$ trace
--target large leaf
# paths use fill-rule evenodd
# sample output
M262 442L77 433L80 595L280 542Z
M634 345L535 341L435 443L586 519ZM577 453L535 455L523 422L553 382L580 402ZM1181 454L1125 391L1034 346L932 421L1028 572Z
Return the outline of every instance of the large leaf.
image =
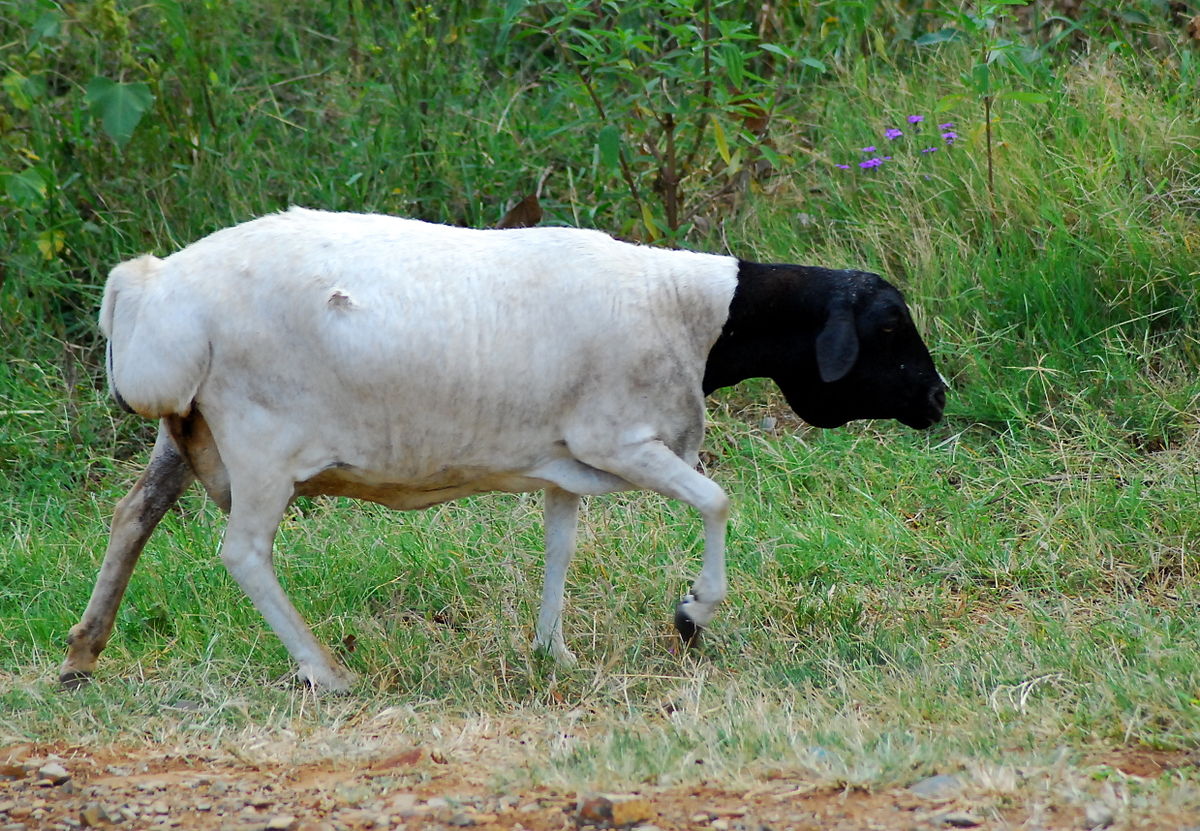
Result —
M603 166L610 169L618 169L620 162L620 131L615 125L607 124L599 130L597 141L600 152L600 159Z
M913 41L916 46L928 46L959 39L963 37L963 33L958 29L947 27L934 32L927 33L918 37Z
M121 148L128 142L141 119L153 102L154 97L146 83L122 83L97 75L87 86L86 99L94 117L99 118L106 134Z
M0 171L0 181L4 181L4 190L8 200L14 205L21 208L30 208L41 204L47 196L48 188L46 182L37 170L31 168L20 172L10 172Z

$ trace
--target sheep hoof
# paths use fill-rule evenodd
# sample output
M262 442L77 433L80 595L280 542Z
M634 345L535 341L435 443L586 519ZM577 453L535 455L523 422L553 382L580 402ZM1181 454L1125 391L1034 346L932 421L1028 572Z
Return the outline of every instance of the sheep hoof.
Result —
M71 691L82 688L90 683L92 679L92 673L87 671L77 670L68 670L61 673L59 677L59 682L60 688L66 691Z
M319 694L339 694L349 692L357 680L357 676L348 670L332 667L325 668L310 664L302 664L296 674L299 682Z
M563 645L544 645L534 643L534 653L539 659L549 661L564 669L576 666L578 662L575 655Z
M696 623L686 610L686 606L691 598L690 594L677 604L675 612L674 623L676 629L686 647L693 648L699 646L703 627Z

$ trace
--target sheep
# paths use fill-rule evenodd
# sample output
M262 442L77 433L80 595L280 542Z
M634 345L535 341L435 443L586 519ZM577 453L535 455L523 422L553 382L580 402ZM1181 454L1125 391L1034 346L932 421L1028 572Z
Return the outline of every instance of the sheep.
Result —
M836 427L856 418L893 419L920 430L941 418L946 388L899 292L876 274L802 266L760 264L726 256L633 245L592 230L547 227L510 230L467 230L401 218L294 208L219 231L162 260L149 255L115 266L106 282L100 314L111 392L119 406L160 423L146 471L116 507L104 561L82 620L71 629L59 680L69 688L90 679L139 554L162 515L196 479L228 516L220 559L289 651L301 680L318 689L345 690L355 679L314 636L284 593L273 571L272 544L281 517L296 496L343 495L409 511L484 492L545 491L545 574L533 645L564 665L575 662L561 631L565 578L575 547L580 497L645 488L696 507L704 526L701 572L676 607L675 624L684 641L694 644L727 594L724 545L730 499L697 466L708 393L752 377L771 377L798 416L817 427Z

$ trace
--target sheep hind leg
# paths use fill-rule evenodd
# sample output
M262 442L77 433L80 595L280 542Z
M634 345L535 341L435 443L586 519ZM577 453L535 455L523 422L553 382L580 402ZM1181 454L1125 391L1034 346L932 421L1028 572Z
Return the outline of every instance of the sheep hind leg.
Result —
M725 565L725 540L729 509L729 499L720 486L691 467L659 441L650 441L606 453L590 455L582 461L614 474L636 486L650 489L690 505L698 510L703 520L705 539L702 567L689 592L677 603L674 622L677 630L686 645L693 646L698 643L703 628L708 625L727 592Z
M117 505L113 517L107 550L88 604L80 622L70 630L68 637L68 655L60 668L59 681L64 688L74 689L90 681L99 655L106 646L114 625L115 617L134 568L149 537L163 516L193 480L193 473L171 438L165 422L160 424L159 433L146 469L130 491Z

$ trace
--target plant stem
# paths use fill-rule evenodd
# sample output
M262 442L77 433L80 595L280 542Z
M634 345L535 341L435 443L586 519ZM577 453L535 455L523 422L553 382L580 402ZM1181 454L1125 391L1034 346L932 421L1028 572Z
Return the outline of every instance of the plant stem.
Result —
M995 201L995 193L993 163L993 151L991 121L991 111L992 97L990 94L984 96L983 100L985 112L985 125L987 168L987 178L989 194L994 207Z

